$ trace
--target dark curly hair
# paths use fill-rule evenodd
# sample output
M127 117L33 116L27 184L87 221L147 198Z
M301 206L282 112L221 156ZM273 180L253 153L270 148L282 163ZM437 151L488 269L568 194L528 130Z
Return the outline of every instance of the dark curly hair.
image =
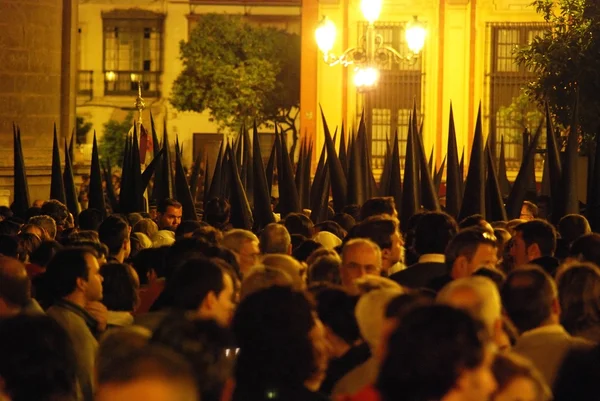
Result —
M272 395L302 386L304 382L317 372L317 362L309 334L315 324L313 313L313 304L306 294L287 287L274 286L249 295L240 303L233 320L233 330L240 348L235 372L236 386L233 401L251 401L264 400L267 393Z
M465 312L448 306L438 305L431 305L413 308L402 318L398 327L392 334L388 343L387 354L375 384L385 401L399 400L424 401L442 399L446 393L454 387L463 369L473 369L481 365L484 359L487 340L484 325L475 320Z

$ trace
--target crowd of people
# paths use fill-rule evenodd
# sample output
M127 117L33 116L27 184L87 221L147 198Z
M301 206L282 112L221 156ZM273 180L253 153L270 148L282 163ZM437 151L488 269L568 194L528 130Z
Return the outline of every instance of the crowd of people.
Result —
M444 212L420 212L409 219L406 232L401 232L394 199L380 196L330 215L327 221L315 225L305 213L292 213L256 232L231 228L229 201L213 197L205 207L201 221L182 221L182 204L169 198L159 203L156 214L105 215L102 211L88 208L75 217L57 200L35 203L25 220L13 216L10 208L0 208L0 401L26 401L256 401L269 400L292 401L583 401L600 399L600 235L593 233L582 215L567 215L555 226L538 217L537 205L526 201L519 220L489 222L477 214L459 222Z

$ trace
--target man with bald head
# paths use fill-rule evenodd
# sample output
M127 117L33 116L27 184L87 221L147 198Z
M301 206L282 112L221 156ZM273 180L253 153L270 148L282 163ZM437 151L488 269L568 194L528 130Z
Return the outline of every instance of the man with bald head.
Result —
M355 283L356 280L368 275L380 275L382 264L382 255L379 246L369 239L361 238L357 238L349 241L342 247L342 262L340 266L340 273L342 284L346 289L352 293L358 293L358 289Z
M31 284L24 265L19 261L10 257L0 256L0 317L9 317L22 313L31 301Z

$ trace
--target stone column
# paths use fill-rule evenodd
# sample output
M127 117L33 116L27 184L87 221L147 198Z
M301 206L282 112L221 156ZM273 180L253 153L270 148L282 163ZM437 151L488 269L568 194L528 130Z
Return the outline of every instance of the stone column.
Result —
M12 137L12 127L13 121L20 126L31 200L49 198L49 189L53 124L56 124L61 136L69 135L74 124L75 106L75 61L77 0L0 0L0 105L0 190L9 189L12 197L13 174Z

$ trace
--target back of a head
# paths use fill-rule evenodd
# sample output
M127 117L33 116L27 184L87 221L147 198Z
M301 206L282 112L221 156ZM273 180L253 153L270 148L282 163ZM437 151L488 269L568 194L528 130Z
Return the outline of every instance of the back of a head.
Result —
M398 231L398 221L393 217L385 215L375 215L363 220L353 228L352 238L365 238L369 239L378 245L380 249L388 249L392 247L392 235Z
M441 212L428 212L423 215L416 226L415 233L415 250L419 255L428 254L443 254L448 244L458 231L457 225L454 219L448 214Z
M226 381L230 378L232 372L235 353L233 348L230 332L212 320L192 319L176 314L164 319L152 335L151 344L157 344L168 348L183 356L192 366L202 401L219 401Z
M42 267L46 267L49 262L56 253L63 248L61 244L54 240L48 240L42 242L38 248L30 254L30 262Z
M114 215L106 218L99 226L98 231L100 241L106 245L109 249L110 254L114 255L120 252L124 242L129 238L129 228L127 223L121 218Z
M312 305L305 293L293 290L288 287L274 286L250 295L241 302L236 311L232 327L240 349L236 366L236 392L243 392L249 400L258 394L264 397L265 385L269 384L275 386L283 384L301 385L315 372L316 358L313 346L308 334L315 325Z
M380 341L385 315L386 306L394 298L402 293L401 289L390 289L381 289L373 290L361 296L357 303L355 310L356 319L362 336L372 349L376 349Z
M482 325L465 312L445 305L432 305L413 308L404 315L395 331L391 335L387 347L387 354L381 367L376 386L386 400L404 399L411 400L440 400L455 386L464 369L475 369L483 363L487 341L485 330Z
M263 254L289 254L291 245L291 238L288 231L284 225L276 223L270 223L262 230L260 237L260 249Z
M218 245L222 241L223 237L223 233L219 230L212 226L208 225L199 228L194 231L193 236L197 238L201 239L213 245Z
M350 346L353 346L356 341L361 337L360 332L354 311L359 297L351 295L341 287L330 286L320 290L316 294L315 298L317 303L317 313L322 323Z
M561 267L556 277L556 281L561 309L561 322L567 331L574 334L579 333L596 326L600 323L600 268L593 263L575 263Z
M536 219L539 215L539 210L538 206L534 203L527 200L523 202L523 206L521 207L525 208L526 212L526 216L521 216L524 218Z
M144 218L135 224L131 232L140 232L145 234L152 239L154 235L158 232L158 227L155 222L148 218Z
M318 258L308 267L307 283L311 284L323 282L327 282L333 284L340 284L341 282L339 269L341 264L341 260L339 256L330 255L326 255Z
M63 328L53 319L42 314L38 315L21 314L0 321L0 375L4 389L14 401L36 400L40 401L73 400L76 395L76 362L75 353L71 340Z
M131 325L123 327L113 328L105 333L99 342L95 364L98 380L100 382L105 382L107 377L111 376L115 363L119 364L122 359L127 358L130 353L142 349L146 347L152 334L149 330L141 326L135 325Z
M28 223L36 225L44 229L49 237L49 239L55 239L57 230L56 223L53 218L47 215L39 215L33 217L29 219Z
M125 216L129 226L133 227L136 224L144 218L140 213L134 213L136 212L132 213L129 213Z
M558 226L558 231L561 238L569 244L573 243L575 240L584 235L591 233L591 229L588 221L583 215L577 214L568 214L560 219Z
M100 243L100 239L97 231L89 230L80 230L70 234L67 238L65 245L71 245L76 244L83 241L91 241Z
M196 230L202 226L200 222L193 220L183 220L177 227L175 231L175 235L176 239L182 238L186 236L191 236Z
M446 264L450 270L454 263L459 256L466 256L469 260L472 258L480 244L488 244L496 247L496 240L495 236L484 229L479 227L472 227L466 229L460 230L451 240L446 248L445 253Z
M44 203L41 208L41 212L43 215L47 215L51 217L55 220L57 226L64 227L69 216L69 212L66 206L59 201L54 199L52 199L45 202Z
M291 213L286 216L284 220L284 224L290 235L298 234L310 239L313 234L314 223L308 217L301 213Z
M553 256L556 249L557 234L553 226L545 220L540 219L536 219L520 224L515 227L515 231L521 234L524 241L527 247L531 246L533 244L537 244L540 250L542 256Z
M248 241L254 241L259 242L258 237L250 231L241 229L233 229L224 234L223 239L220 244L222 246L235 252L239 252L243 244Z
M499 290L492 280L485 277L476 276L472 276L454 280L448 284L438 293L437 300L439 303L444 304L465 310L473 316L483 322L493 335L494 324L501 318L502 307Z
M321 223L315 225L315 229L318 233L322 232L326 232L330 233L334 235L341 240L346 236L347 232L336 222L331 220L328 220Z
M346 232L351 231L349 230L353 228L356 223L355 218L350 215L346 213L339 213L335 215L334 215L332 219L332 221L334 221L340 225Z
M202 258L195 258L185 262L177 268L175 270L166 285L165 290L172 298L172 307L177 310L198 310L202 302L211 291L217 296L224 288L224 272L218 265L208 259Z
M582 259L586 261L594 263L600 266L600 234L595 233L591 233L582 236L573 242L569 254L570 256L575 258Z
M80 229L85 230L97 230L103 219L102 212L97 209L93 208L89 208L82 211L78 216L78 225Z
M509 317L516 327L521 333L538 327L547 321L550 317L552 313L552 305L555 301L557 297L557 293L556 286L553 280L544 270L537 266L533 265L527 265L514 270L508 274L507 279L501 291L501 295L503 306Z
M294 280L290 275L282 269L261 265L259 265L252 268L252 269L242 282L240 294L240 299L243 299L252 294L273 286L289 286L290 288L294 286Z
M301 290L305 287L302 275L303 266L295 259L291 256L279 254L271 254L263 257L262 264L265 266L281 270L288 274L293 279L293 288L297 290Z
M203 256L206 249L210 247L210 245L199 239L193 237L181 238L174 242L168 249L166 257L172 270L176 268L188 259L194 257Z
M385 215L394 216L396 212L396 206L393 197L375 197L366 201L362 206L360 210L360 220L362 221L370 217L380 215Z
M203 220L212 226L218 229L222 229L226 227L229 222L231 214L231 208L229 202L225 199L217 198L213 198L207 202L207 203L204 207L204 215Z
M303 241L299 246L295 247L292 253L293 258L300 262L305 262L312 253L317 250L323 247L321 243L311 239Z
M460 221L458 224L459 231L462 230L477 227L486 228L486 226L489 227L489 225L485 219L485 217L479 214L475 214L467 217Z
M108 401L118 397L123 399L134 394L141 396L139 391L143 390L147 392L158 391L159 397L168 397L173 401L200 401L192 368L188 362L174 351L158 345L149 345L143 348L129 352L127 356L116 361L112 370L107 372L99 381L96 396L96 401Z
M24 307L31 300L31 284L24 266L19 260L4 256L0 256L0 297L7 306L17 309Z
M350 215L355 221L355 223L359 221L360 221L360 216L361 206L357 204L350 204L350 205L343 206L345 207L341 210L342 213Z
M139 283L133 274L132 269L129 265L120 263L107 263L100 267L100 273L103 278L103 296L102 303L111 311L122 311L133 312L139 301L138 295Z

